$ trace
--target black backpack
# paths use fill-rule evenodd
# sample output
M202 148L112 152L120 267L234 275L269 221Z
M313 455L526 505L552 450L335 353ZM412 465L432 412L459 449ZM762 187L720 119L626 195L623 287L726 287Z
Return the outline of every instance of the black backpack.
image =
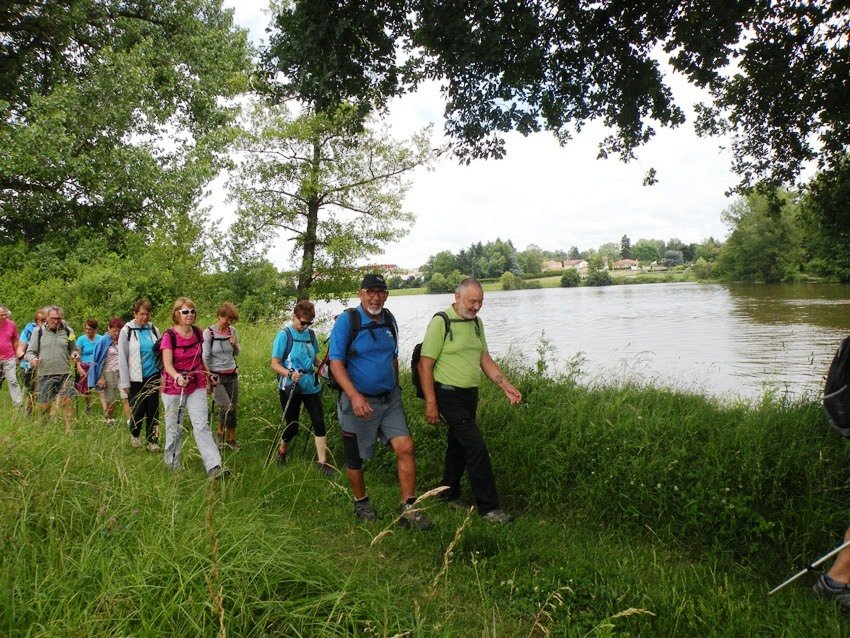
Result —
M162 370L164 366L162 356L162 342L165 335L170 334L174 350L179 347L184 350L197 344L202 344L203 340L202 333L199 328L193 325L192 330L195 337L195 342L184 345L178 345L175 331L171 328L166 329L160 337L155 341L152 349L154 360L158 370Z
M389 329L396 344L398 343L397 328L396 320L390 311L384 307L382 310L382 323L372 323L365 327L361 326L361 319L357 307L343 310L348 315L349 323L349 336L346 349L346 358L349 358L352 354L356 354L356 350L352 350L352 345L358 333L362 330L373 330L385 327ZM319 366L317 373L320 377L326 380L328 387L334 390L341 391L342 389L333 377L331 373L329 354L329 348Z
M418 364L421 358L421 352L422 342L415 344L412 355L411 360L412 383L414 387L416 396L421 399L425 398L424 393L422 389L420 376L418 370ZM453 338L451 327L451 323L456 323L474 321L476 335L480 340L481 333L480 322L478 317L471 319L451 319L444 310L434 314L432 318L439 316L443 319L445 325L444 342L447 337Z
M831 426L846 438L850 438L850 337L846 337L841 343L832 360L828 373L824 389L823 402Z

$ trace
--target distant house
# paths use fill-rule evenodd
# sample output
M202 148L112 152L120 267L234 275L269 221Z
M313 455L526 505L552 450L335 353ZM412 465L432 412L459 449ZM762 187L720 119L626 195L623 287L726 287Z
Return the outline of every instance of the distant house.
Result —
M563 262L563 268L572 268L581 271L585 271L587 268L587 262L582 259L568 259Z
M544 261L542 265L542 271L547 271L562 270L564 267L564 262L559 260L550 260L548 261Z
M637 260L629 259L624 259L613 262L613 270L639 270L639 263Z

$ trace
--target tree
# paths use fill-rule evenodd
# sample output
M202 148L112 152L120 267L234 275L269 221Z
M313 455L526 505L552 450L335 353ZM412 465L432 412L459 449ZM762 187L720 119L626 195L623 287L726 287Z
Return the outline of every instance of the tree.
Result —
M107 233L112 247L123 237L122 229L131 228L149 239L156 219L195 207L204 185L217 174L228 139L225 126L235 112L222 100L246 89L249 60L245 33L232 27L232 11L223 11L220 0L60 0L53 2L22 0L0 9L0 115L0 241L40 242L51 236L70 237L68 248L87 233Z
M602 256L606 263L620 258L620 245L610 242L599 246L597 253Z
M423 267L423 271L425 275L426 280L431 279L433 275L438 273L446 277L450 275L453 271L458 269L458 264L454 254L449 251L441 251L435 255L431 256Z
M822 161L832 165L850 144L850 113L845 107L850 11L846 3L797 0L711 4L654 0L638 3L561 3L554 0L441 2L425 0L366 0L356 3L338 3L331 0L296 0L282 5L275 25L282 34L270 40L268 77L286 76L293 91L329 96L332 104L349 98L366 107L381 107L389 97L412 88L426 78L439 81L446 99L446 132L454 142L454 152L463 160L504 155L504 133L513 129L523 134L549 129L563 144L588 121L600 120L614 131L600 142L599 155L632 158L637 147L653 137L656 126L676 126L684 122L683 111L675 104L659 58L694 84L709 91L714 102L701 108L696 126L701 133L733 132L734 167L745 185L765 176L777 183L789 182L816 153L813 142L820 144Z
M620 244L620 255L621 259L632 259L631 241L628 236L624 234L621 239Z
M294 118L283 106L271 107L257 104L253 110L242 146L244 155L230 182L231 197L238 205L234 234L248 238L254 245L271 243L282 230L292 242L292 256L298 263L297 293L304 298L311 289L319 295L335 296L343 292L332 282L351 279L351 268L358 259L380 252L382 245L406 234L414 217L401 209L413 169L428 162L432 156L426 131L404 142L395 142L384 132L366 128L358 133L360 120L355 108L340 107L333 115L308 113Z
M796 222L798 205L790 193L779 191L767 196L755 193L737 200L722 214L723 221L731 228L730 235L720 250L715 272L722 277L735 280L777 282L794 279L799 274L802 257L801 234Z
M611 285L613 282L606 266L604 257L600 254L595 254L588 263L587 275L584 280L584 285L589 286L602 286Z
M637 241L632 248L632 253L634 257L642 263L647 263L657 261L661 259L665 244L662 240L643 239Z
M517 253L516 257L519 267L523 273L532 274L538 274L542 272L542 268L544 257L542 249L538 246L534 244L530 244L525 250Z
M681 250L671 250L669 249L664 251L662 262L663 265L668 267L680 265L684 263L684 259L683 254Z
M581 259L581 253L576 246L571 246L568 252L568 258L571 260L576 260Z
M841 282L850 282L850 200L850 158L846 157L833 169L821 172L810 181L801 203L801 217L805 230L804 244L810 255L809 267L813 272Z
M709 237L695 247L694 252L694 257L697 259L703 259L708 262L712 262L716 260L718 254L722 243L712 237Z

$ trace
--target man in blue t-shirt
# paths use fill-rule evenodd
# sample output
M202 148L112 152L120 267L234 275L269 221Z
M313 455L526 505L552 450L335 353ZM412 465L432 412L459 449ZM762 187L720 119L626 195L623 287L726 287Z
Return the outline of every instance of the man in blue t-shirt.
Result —
M341 389L337 405L338 418L341 426L347 474L355 500L355 516L357 520L374 521L378 519L366 492L362 461L372 457L378 438L391 445L396 456L401 495L401 522L410 528L427 529L432 525L422 511L415 507L415 471L414 448L403 408L398 380L397 326L391 313L383 307L389 292L381 274L367 274L362 281L358 296L360 305L339 315L331 332L329 344L329 354L331 373ZM359 319L359 327L352 337L353 312Z

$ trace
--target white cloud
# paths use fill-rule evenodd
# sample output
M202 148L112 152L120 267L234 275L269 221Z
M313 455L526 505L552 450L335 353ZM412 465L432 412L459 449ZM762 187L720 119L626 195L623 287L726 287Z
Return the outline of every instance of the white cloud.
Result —
M689 123L677 129L660 129L654 139L637 151L638 159L626 165L616 159L596 160L597 144L606 133L602 125L590 124L566 146L561 148L550 134L542 133L525 138L517 134L508 135L507 158L460 165L454 158L443 158L431 171L417 170L405 207L417 216L416 224L404 239L387 247L383 256L373 261L413 267L423 264L431 254L444 250L456 252L474 242L509 238L519 250L533 242L544 249L595 248L603 243L618 242L625 233L633 243L641 238L669 239L675 237L688 243L701 241L708 237L725 238L727 230L720 220L721 213L731 202L723 193L738 181L730 169L730 153L720 150L716 139L698 139ZM438 143L441 130L443 104L435 83L393 102L387 120L394 134L402 138L433 122ZM263 34L269 17L260 13L266 2L226 0L225 4L236 7L236 23L250 28L253 38ZM685 86L675 91L685 106L701 98L693 87ZM641 184L650 166L657 170L658 183L647 188ZM281 241L282 250L268 256L279 265L285 265L288 242ZM214 204L219 214L227 217L222 208Z

